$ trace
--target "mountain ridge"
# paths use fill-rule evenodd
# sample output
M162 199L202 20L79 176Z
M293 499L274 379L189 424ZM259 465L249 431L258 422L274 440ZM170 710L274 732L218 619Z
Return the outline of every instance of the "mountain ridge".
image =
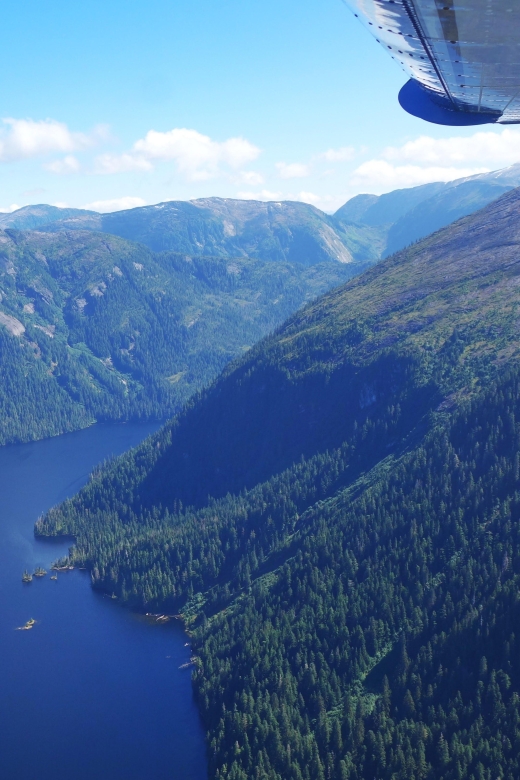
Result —
M0 213L0 230L4 230L12 228L22 230L31 230L47 224L69 218L96 214L96 212L81 209L53 206L46 204L39 204L35 205L26 206L9 213Z
M225 198L203 198L192 201L171 201L110 214L78 216L68 220L54 222L45 228L50 231L65 229L90 229L119 235L125 238L143 243L155 251L173 250L193 254L204 254L218 256L246 256L272 261L287 260L308 265L331 260L344 263L377 259L377 254L371 245L372 235L370 231L352 228L349 235L327 215L309 204L287 201L271 202L240 200Z
M353 267L327 263L310 267L287 263L267 264L247 258L209 258L153 252L147 248L109 234L76 231L51 233L9 230L0 232L0 325L1 363L4 380L0 389L0 443L38 438L80 428L99 420L163 418L169 415L222 369L226 362L249 347L308 298L345 279Z
M500 198L490 211L494 217L485 223L477 222L474 214L421 242L421 265L412 264L409 258L417 256L412 250L405 250L342 286L331 291L293 315L280 332L253 348L243 367L230 366L224 373L221 381L226 383L231 372L244 377L238 385L241 394L254 387L256 371L250 365L260 350L266 360L272 348L276 367L276 377L268 382L265 374L265 392L253 394L262 411L255 412L256 423L240 421L236 426L239 439L238 452L259 431L267 432L267 421L282 402L275 403L277 377L287 377L288 381L312 383L314 373L291 367L309 364L326 377L331 369L332 374L327 380L329 387L334 388L333 374L346 365L339 384L355 381L357 361L368 361L367 370L370 376L370 363L378 354L384 365L384 351L397 345L406 352L408 341L415 352L427 333L430 340L439 330L437 349L442 353L444 339L441 332L452 315L451 304L446 302L446 293L461 286L461 296L456 305L457 311L464 309L483 320L488 312L493 313L502 293L507 298L509 280L505 277L499 284L487 286L483 281L490 275L488 250L478 253L474 246L483 234L493 233L505 222L509 223L501 253L496 252L493 262L515 266L520 233L511 220L511 209L515 210L520 202L520 191ZM278 421L270 428L273 439L263 448L276 450L275 442L282 419L291 419L296 427L301 403L309 419L307 425L320 427L312 415L320 415L319 406L310 407L305 398L311 394L307 385L301 389L301 397L285 402ZM175 480L177 484L189 485L190 464L195 458L187 444L179 447L179 458L170 470L179 475ZM213 462L214 474L202 488L202 495L218 495L229 488L222 477L224 467L218 456ZM358 379L354 387L360 396L356 403L370 405L371 394L377 394L368 381ZM338 420L330 427L334 433L327 446L339 446L344 428L338 408ZM334 317L336 327L324 342L315 335L328 326L320 323L321 316ZM242 455L239 462L230 461L226 472L241 476L250 467ZM456 267L446 268L447 232L451 240L451 251L458 254ZM232 435L229 425L212 434L214 441L229 439ZM462 291L472 279L477 286L471 295ZM518 353L518 338L510 341L508 349ZM232 409L240 410L242 403L238 395L232 403ZM264 462L257 453L251 455L251 465ZM210 412L198 435L207 434ZM406 287L402 283L403 259L407 268ZM255 471L256 479L266 478L269 474ZM189 503L194 497L183 493L182 500ZM297 457L299 444L295 444L291 457ZM468 241L468 224L479 225L473 228ZM286 356L282 362L278 344L283 344L282 354ZM289 460L291 451L285 447L285 458ZM166 477L163 471L153 484ZM195 438L189 433L188 438L193 446ZM367 394L365 401L360 400L363 392ZM482 325L473 328L477 333ZM400 316L389 317L394 312Z
M145 244L154 251L178 251L189 255L246 256L265 260L299 262L308 265L329 261L372 263L480 208L520 184L520 163L504 169L447 182L438 182L393 191L380 196L356 195L333 214L326 214L315 207L298 201L259 201L212 197L186 201L172 201L106 214L74 209L64 209L42 205L25 207L11 214L0 215L0 227L27 228L56 232L63 230L89 230L109 233Z
M67 562L89 567L94 586L142 609L176 609L192 632L195 692L208 734L210 778L245 780L267 777L277 780L394 780L399 777L447 780L517 777L520 733L520 664L514 632L520 585L519 405L520 303L520 191L515 191L385 261L308 305L231 366L173 421L139 447L95 474L87 488L37 522L37 534L73 534L77 540Z

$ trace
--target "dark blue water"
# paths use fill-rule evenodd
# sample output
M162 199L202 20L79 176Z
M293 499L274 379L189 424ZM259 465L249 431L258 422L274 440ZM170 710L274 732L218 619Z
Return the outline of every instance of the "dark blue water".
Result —
M48 575L25 586L21 581L22 570L40 565L47 569L53 560L67 551L67 543L34 540L33 525L39 514L81 488L95 464L138 443L152 428L140 425L101 426L37 443L0 448L0 778L8 780L164 780L203 780L206 776L203 733L192 698L190 672L178 668L190 658L185 635L177 621L161 626L152 626L108 598L92 592L88 574L78 571L59 575L55 582ZM38 621L31 631L17 631L30 617Z

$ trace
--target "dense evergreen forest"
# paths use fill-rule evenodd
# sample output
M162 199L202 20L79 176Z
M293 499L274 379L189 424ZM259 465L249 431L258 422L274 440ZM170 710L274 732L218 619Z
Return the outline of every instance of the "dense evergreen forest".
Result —
M35 439L84 427L96 421L165 418L178 411L191 394L212 380L232 358L240 355L305 302L356 273L358 266L330 262L307 267L287 262L266 263L260 260L193 257L167 252L155 254L145 247L113 236L80 231L51 234L10 230L0 233L0 444Z
M384 262L304 308L273 334L228 367L211 387L194 396L179 416L135 450L98 470L80 493L39 520L37 534L75 534L70 560L88 565L94 585L139 608L179 610L192 634L195 692L207 730L210 777L222 780L388 780L514 780L520 775L520 656L518 652L520 573L520 381L519 356L520 193L516 191Z

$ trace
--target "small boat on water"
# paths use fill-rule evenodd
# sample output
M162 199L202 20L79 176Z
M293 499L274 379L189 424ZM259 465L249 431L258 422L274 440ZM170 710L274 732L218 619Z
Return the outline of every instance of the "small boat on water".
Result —
M35 619L30 618L23 626L22 626L16 629L17 630L31 630L35 624L36 623Z
M47 572L44 568L40 567L37 567L34 572L34 576L37 577L42 577L46 575L48 573Z
M57 580L58 578L57 571L56 573L51 575L50 578L52 580Z
M27 583L33 582L32 581L32 575L26 570L24 570L22 577L22 582Z

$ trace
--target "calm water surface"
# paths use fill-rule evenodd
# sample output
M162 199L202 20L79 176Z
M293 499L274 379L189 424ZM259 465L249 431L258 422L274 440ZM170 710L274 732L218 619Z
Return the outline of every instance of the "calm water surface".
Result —
M48 569L51 562L67 551L68 543L35 540L32 526L40 513L80 489L94 465L135 445L153 429L142 425L107 425L41 442L0 448L0 778L7 780L164 780L202 780L206 777L204 736L192 698L190 672L178 668L190 658L185 635L177 622L152 627L111 600L92 591L88 574L77 571L58 575L58 581L51 581L48 575L25 586L21 581L22 570L40 565ZM31 631L15 631L31 617L38 621Z

